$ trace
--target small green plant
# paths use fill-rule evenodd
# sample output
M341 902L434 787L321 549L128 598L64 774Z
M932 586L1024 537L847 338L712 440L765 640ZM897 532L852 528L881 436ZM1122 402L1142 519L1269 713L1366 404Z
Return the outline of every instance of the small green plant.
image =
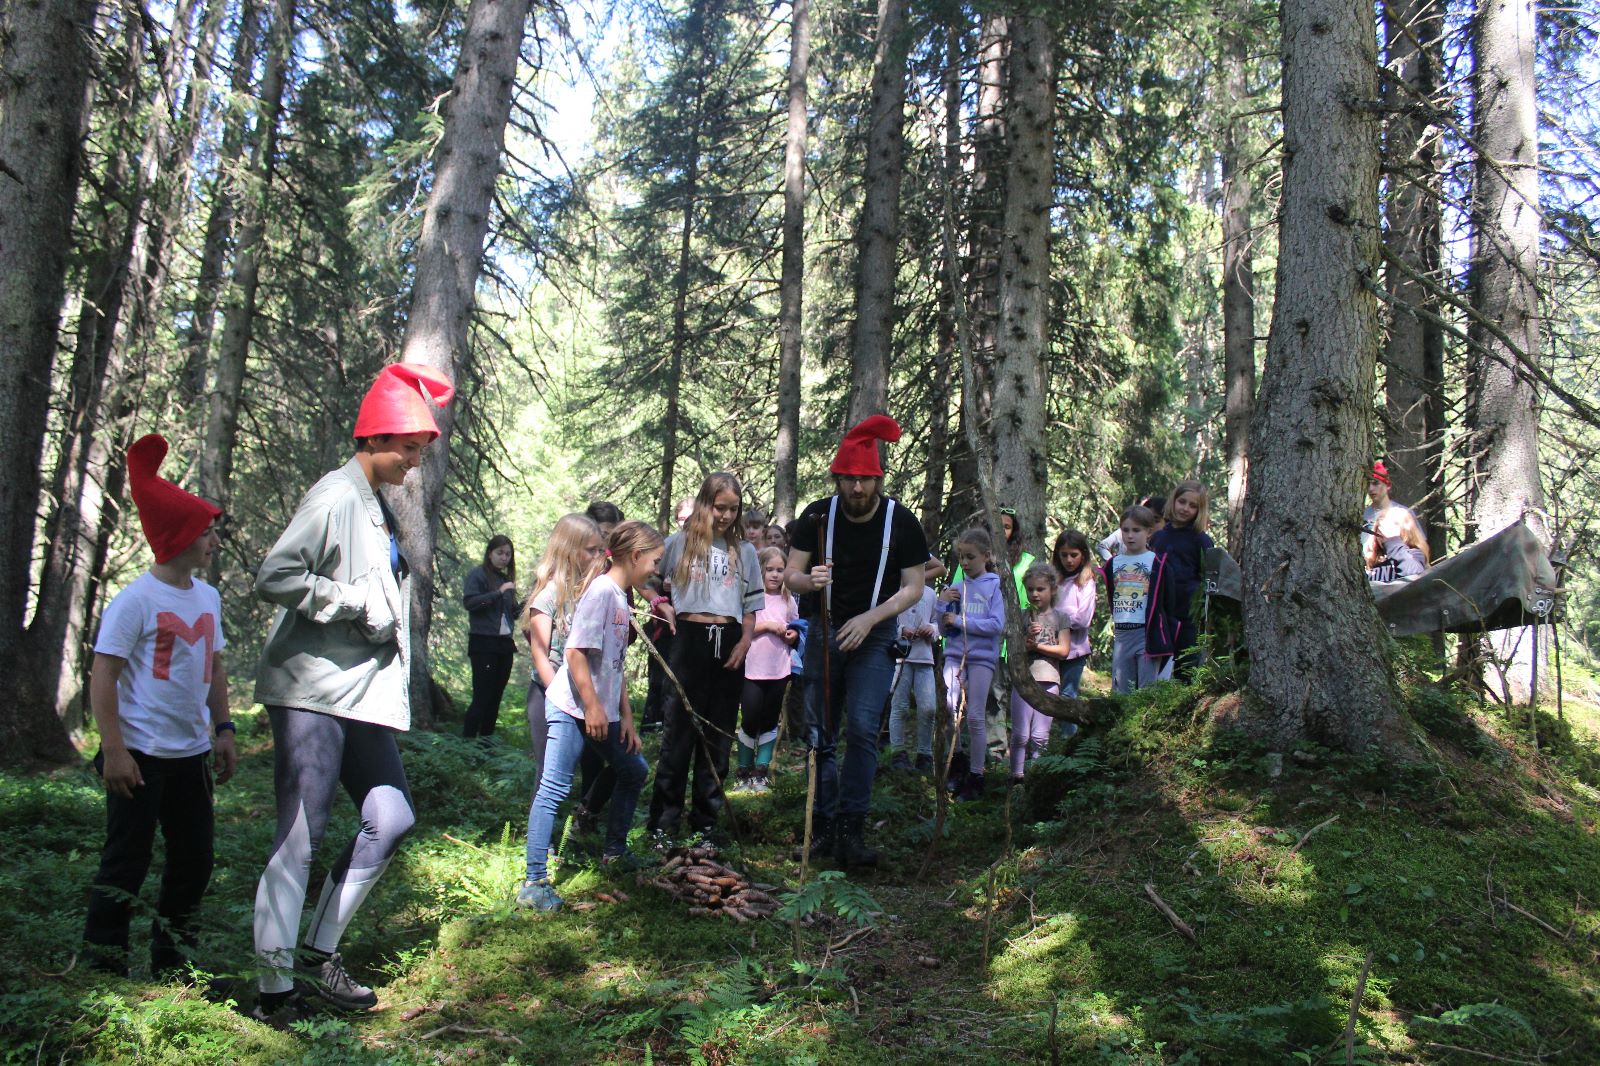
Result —
M845 921L858 926L874 926L883 909L864 888L849 881L841 870L820 871L815 878L797 891L782 894L783 904L776 915L780 920L793 921L824 910L830 910Z

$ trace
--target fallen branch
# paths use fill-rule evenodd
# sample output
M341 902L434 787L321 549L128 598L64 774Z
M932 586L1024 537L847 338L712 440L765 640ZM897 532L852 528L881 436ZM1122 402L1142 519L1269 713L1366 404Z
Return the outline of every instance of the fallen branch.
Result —
M1498 1062L1513 1063L1519 1066L1538 1066L1538 1060L1514 1058L1501 1056L1478 1050L1440 1042L1428 1042L1426 1046L1459 1052Z
M420 1039L427 1040L446 1033L474 1036L489 1036L493 1039L503 1042L510 1042L520 1045L524 1042L513 1034L497 1029L486 1027L474 1028L452 1023L437 1028L423 1035Z
M846 935L836 942L829 945L827 949L828 953L838 952L875 931L875 926L864 926Z
M1192 943L1197 942L1197 937L1193 929L1177 915L1169 905L1158 894L1153 883L1146 882L1144 886L1144 892L1155 907L1169 922L1176 931Z
M1352 1000L1343 1037L1346 1053L1345 1057L1347 1066L1354 1066L1354 1045L1355 1031L1373 956L1373 952L1369 950L1364 960Z
M1503 894L1499 900L1500 904L1520 914L1534 922L1559 939L1564 941L1568 939L1567 935L1534 914L1511 902Z
M1287 860L1293 857L1316 832L1338 820L1340 816L1335 814L1307 831L1293 847L1282 857L1274 868L1275 875Z

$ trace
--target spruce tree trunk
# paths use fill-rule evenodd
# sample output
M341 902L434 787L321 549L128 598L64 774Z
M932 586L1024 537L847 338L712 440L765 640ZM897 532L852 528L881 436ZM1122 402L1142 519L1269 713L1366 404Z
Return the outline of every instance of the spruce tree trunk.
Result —
M1379 339L1376 299L1368 287L1378 261L1378 141L1375 26L1372 6L1357 0L1285 0L1282 6L1284 162L1278 279L1267 360L1252 427L1243 558L1245 636L1251 654L1247 725L1279 752L1306 737L1336 749L1359 753L1375 743L1393 720L1393 695L1377 612L1359 559L1357 541L1362 492L1370 462L1373 375Z
M946 474L951 448L949 427L951 394L954 369L958 362L955 295L950 279L960 276L960 262L943 261L941 265L938 294L938 316L935 358L929 404L928 453L920 518L931 550L936 551L943 532ZM942 111L944 140L943 181L952 186L960 172L961 92L961 31L953 22L946 30ZM941 259L948 253L942 249Z
M215 325L217 303L222 284L224 262L237 215L238 195L233 175L249 149L244 111L233 112L224 126L215 177L211 185L210 206L200 252L198 273L190 310L190 321L183 339L185 362L180 385L194 398L205 394L209 350ZM229 91L236 100L248 94L259 41L260 19L260 0L242 0L239 25L231 53ZM257 135L262 131L258 112Z
M1479 317L1497 325L1519 352L1475 322L1471 330L1467 388L1470 539L1485 539L1543 505L1538 456L1538 392L1528 365L1537 366L1540 356L1537 289L1539 219L1534 11L1531 0L1483 0L1473 28L1474 69L1474 128L1477 151L1473 195L1474 252L1471 268L1473 308ZM1529 694L1530 642L1525 631L1508 631L1497 638L1502 659L1509 659L1507 696L1525 700ZM1528 514L1530 528L1548 538L1541 514Z
M972 171L965 297L973 362L973 397L961 405L951 467L952 492L948 510L952 528L960 531L983 519L979 485L977 457L971 454L967 424L973 420L979 436L988 436L992 410L994 363L999 302L999 266L1005 166L1005 126L1003 112L1007 91L1007 60L1009 41L1006 17L987 13L982 18L978 39L976 104L972 133Z
M414 284L400 361L430 365L460 383L467 360L470 321L496 182L499 174L518 61L530 6L528 0L473 0L467 14L461 54L445 113L443 133L434 160L433 182L418 244ZM424 727L433 721L433 698L428 652L435 587L435 550L443 502L456 403L434 412L442 435L426 452L423 464L401 489L388 493L413 573L411 613L411 706L413 721Z
M1229 547L1237 554L1241 542L1243 505L1250 451L1250 423L1255 400L1255 280L1253 262L1252 206L1253 184L1247 168L1250 160L1247 120L1238 115L1248 104L1248 35L1243 25L1225 34L1221 45L1225 102L1230 111L1221 144L1223 267L1222 300L1224 341L1224 446L1227 468L1227 535Z
M798 499L797 476L803 352L804 234L805 158L807 139L807 103L811 24L810 0L793 0L787 98L787 122L784 169L784 206L780 288L778 422L775 451L774 523L785 524L795 517Z
M899 196L903 171L903 138L908 40L906 25L906 0L879 0L865 167L865 192L857 239L856 317L852 339L852 370L847 425L853 425L870 414L886 411L889 370L895 320L895 291L897 275Z
M238 410L254 328L262 248L265 243L269 197L276 154L277 132L295 30L296 0L274 0L254 139L238 217L239 231L230 286L223 311L223 326L212 384L207 396L204 444L200 467L200 494L227 510L230 506L232 463L237 434ZM210 325L190 337L191 344L201 348L209 341ZM220 573L221 553L213 562L213 580ZM208 225L217 220L224 205L218 204ZM233 200L229 193L226 210L231 216ZM196 329L202 308L196 307ZM202 264L202 286L206 283Z
M1052 124L1056 80L1052 31L1043 18L1016 15L1010 19L1010 91L1005 113L1008 146L999 285L999 329L996 343L993 418L996 487L1000 497L1014 507L1024 546L1038 558L1044 558L1044 514L1048 477L1045 371L1049 298L1049 243L1054 167Z
M1388 183L1386 242L1389 257L1405 267L1389 266L1385 281L1391 300L1389 330L1384 350L1386 451L1394 498L1413 507L1425 525L1434 559L1446 551L1442 479L1443 379L1444 335L1438 323L1440 304L1435 287L1448 284L1441 272L1441 181L1437 142L1424 109L1435 99L1441 62L1444 9L1439 0L1408 0L1396 7L1385 7L1387 65L1394 79L1394 102L1385 148Z
M40 464L65 283L66 259L81 168L80 146L87 80L92 63L87 40L97 7L91 0L47 0L22 4L14 1L5 5L0 48L0 208L0 350L0 437L10 451L11 469L0 488L0 676L19 677L40 484ZM36 700L11 699L0 712L0 759L13 764L35 758L64 762L75 755L53 706Z

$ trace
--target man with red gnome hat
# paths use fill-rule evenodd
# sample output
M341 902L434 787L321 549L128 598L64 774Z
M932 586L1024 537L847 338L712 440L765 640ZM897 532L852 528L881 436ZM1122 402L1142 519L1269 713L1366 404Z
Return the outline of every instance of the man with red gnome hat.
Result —
M131 494L156 563L114 597L102 616L90 678L90 703L102 740L95 762L106 786L107 834L98 870L93 880L85 930L89 965L126 976L131 908L148 873L158 825L165 840L165 860L151 943L152 968L158 980L178 973L193 945L192 922L210 880L214 856L213 769L218 784L232 777L237 759L229 710L219 594L193 572L208 567L220 541L214 525L222 509L180 488L157 474L169 443L151 433L134 442L127 454Z
M297 976L325 1001L342 1010L364 1010L377 1004L376 994L346 973L337 949L343 933L414 822L414 809L395 736L409 728L409 568L399 548L393 517L378 491L382 485L399 486L440 433L431 410L450 401L454 390L449 380L425 364L387 365L365 395L355 425L356 455L312 487L258 570L256 594L279 608L262 650L254 698L267 709L273 733L277 828L273 849L259 883L255 907L255 948L262 975L255 1017L282 1026L304 1014L305 1003L294 988ZM358 809L361 827L332 865L299 952L295 950L313 854L321 843L338 787L343 786Z
M809 742L815 753L817 778L811 858L820 858L832 852L841 866L872 866L877 855L865 845L864 830L876 768L880 717L893 679L896 618L920 599L929 553L925 533L910 510L882 493L883 477L878 441L897 442L902 430L894 420L882 414L868 417L846 434L830 467L837 494L809 505L796 521L785 573L786 586L797 594L820 593L819 614L809 627L804 661ZM842 769L835 758L836 733L841 720L847 740Z

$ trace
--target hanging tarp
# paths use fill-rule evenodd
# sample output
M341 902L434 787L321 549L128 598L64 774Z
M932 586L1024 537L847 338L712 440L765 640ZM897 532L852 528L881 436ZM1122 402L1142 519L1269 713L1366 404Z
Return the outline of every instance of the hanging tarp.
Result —
M1394 637L1437 632L1468 633L1546 623L1555 605L1556 574L1539 539L1520 521L1487 539L1465 547L1412 581L1371 584L1380 616ZM1214 548L1206 553L1206 591L1209 596L1238 601L1242 598L1242 573L1226 549Z

